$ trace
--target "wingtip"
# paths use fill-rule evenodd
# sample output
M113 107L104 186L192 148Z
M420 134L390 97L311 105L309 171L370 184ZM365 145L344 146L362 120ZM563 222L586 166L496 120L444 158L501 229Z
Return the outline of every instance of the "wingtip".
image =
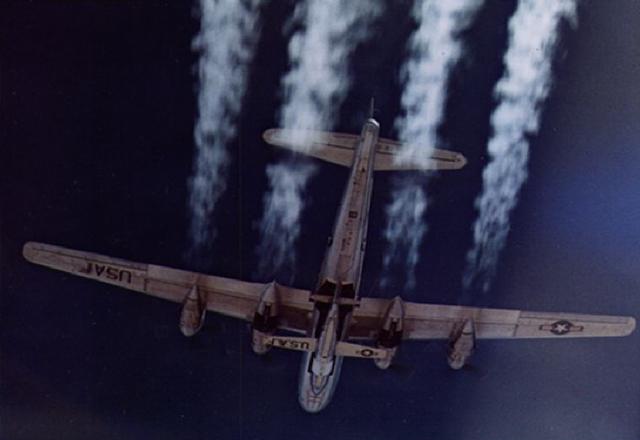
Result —
M462 154L458 153L457 156L457 160L459 164L459 168L462 168L466 166L467 162L467 161L466 157Z
M37 251L37 244L36 242L28 241L23 246L22 252L23 256L26 260L31 262L35 262L35 259Z
M273 139L274 135L277 131L277 129L273 128L272 128L265 130L262 134L262 138L265 142L269 144L273 144Z
M628 320L627 332L624 336L632 334L635 330L636 326L636 319L633 317L629 317Z

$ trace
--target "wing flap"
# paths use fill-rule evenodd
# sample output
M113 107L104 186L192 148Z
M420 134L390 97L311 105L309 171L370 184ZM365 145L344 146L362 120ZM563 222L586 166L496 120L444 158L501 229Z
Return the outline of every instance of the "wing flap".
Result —
M552 313L442 305L405 302L404 338L417 340L440 339L449 338L455 326L467 319L473 319L476 331L476 337L480 339L525 338L583 337L612 337L629 335L635 328L635 318L626 316L613 316L564 313ZM350 334L355 338L374 339L381 325L390 300L371 298L363 298L353 317L354 323Z
M208 275L156 265L138 263L88 252L73 250L62 247L40 243L28 242L23 246L23 255L30 262L79 276L114 285L177 303L181 303L191 288L195 285L207 296L207 310L248 321L252 319L261 294L267 285ZM279 318L280 328L301 333L305 333L308 325L308 314L312 309L308 291L278 285L281 304Z
M266 286L264 284L247 282L226 278L207 275L155 265L148 265L147 276L147 288L145 292L166 299L176 298L181 302L193 285L197 285L200 292L207 295L207 310L249 321L253 316L260 295Z

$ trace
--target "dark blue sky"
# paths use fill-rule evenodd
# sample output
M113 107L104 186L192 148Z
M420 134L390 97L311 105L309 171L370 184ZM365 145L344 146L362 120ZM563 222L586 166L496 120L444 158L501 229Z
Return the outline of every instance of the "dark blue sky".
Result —
M0 8L0 144L2 149L0 347L0 434L7 439L86 439L312 438L386 439L403 438L470 439L637 439L640 435L640 333L613 340L535 341L482 341L473 359L474 371L451 372L445 364L443 343L411 343L403 346L397 371L381 372L368 362L346 361L334 402L318 416L300 410L296 398L299 354L280 351L258 359L250 351L248 325L210 314L202 334L186 340L177 329L179 306L30 265L21 258L22 243L34 240L140 261L195 270L196 266L184 257L187 246L186 183L191 170L195 113L195 61L190 44L199 27L195 4L154 2L4 2ZM530 178L523 189L492 291L462 296L460 282L486 155L493 87L500 76L507 36L506 25L516 3L488 0L464 38L468 55L453 72L442 135L451 148L464 152L470 163L461 173L442 174L430 182L429 229L418 269L417 289L405 295L410 300L553 311L640 315L640 29L640 5L634 0L581 1L577 30L564 27L556 58L554 86L543 113L540 133L531 138ZM262 143L260 133L275 124L280 98L279 80L287 69L285 24L294 2L270 2L263 10L264 24L232 152L229 187L215 214L219 237L211 246L211 260L198 263L199 268L213 274L255 280L258 264L255 251L265 183L264 166L287 155ZM409 17L410 1L394 2L375 27L375 36L358 49L350 65L355 84L340 111L338 129L357 132L366 114L369 97L375 95L382 136L393 137L392 123L399 110L398 74L413 24ZM322 164L308 192L309 207L304 214L295 285L309 288L316 276L347 171ZM376 290L383 249L384 209L393 175L379 175L375 187L362 295L393 296L399 292Z

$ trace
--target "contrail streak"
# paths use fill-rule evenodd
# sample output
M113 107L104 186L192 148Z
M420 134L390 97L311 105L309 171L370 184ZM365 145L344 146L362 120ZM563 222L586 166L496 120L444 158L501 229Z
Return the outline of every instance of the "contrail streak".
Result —
M386 207L387 223L384 232L384 236L388 243L386 252L383 258L383 265L385 272L381 281L382 287L387 287L390 280L386 274L395 261L400 262L406 270L404 285L405 290L412 290L415 286L415 270L419 257L419 247L428 228L422 219L427 207L427 198L424 190L419 182L396 181L392 193L392 202Z
M520 188L527 178L527 166L529 150L527 135L538 133L541 108L549 92L552 80L551 61L558 37L557 33L560 20L566 18L576 23L576 8L574 0L521 0L509 23L509 47L504 57L505 73L496 85L494 92L500 103L491 116L493 134L488 144L490 162L483 172L483 191L476 201L479 214L473 228L474 236L474 245L467 255L467 266L463 279L463 285L468 290L477 279L484 291L488 290L495 272L498 258L510 229L509 220L510 214L517 203Z
M199 79L198 88L198 115L194 130L196 149L192 174L189 180L189 198L191 257L197 255L215 236L211 217L216 204L226 188L226 170L230 159L226 144L236 135L236 119L239 112L246 85L248 68L253 54L255 41L257 36L258 10L261 0L200 0L201 30L193 42L193 48L201 53L198 68Z
M291 251L300 232L300 216L304 207L303 192L309 178L314 172L314 167L307 164L294 167L289 163L284 163L269 165L266 170L270 186L269 191L264 197L265 212L260 226L263 237L277 237L277 240L262 240L257 251L261 255L269 255L270 259L262 259L259 264L259 273L267 273L274 267L287 267L293 273L295 262L295 256Z
M410 57L403 68L406 82L401 101L404 116L397 119L395 123L400 139L407 143L396 159L401 163L427 163L433 148L437 145L437 129L442 120L447 90L447 83L451 69L457 63L463 52L459 33L466 28L484 0L459 0L437 1L422 0L416 3L414 14L419 26L410 39Z
M308 0L296 6L295 17L301 21L302 28L292 36L288 47L291 68L282 81L284 100L280 116L280 125L286 128L299 130L318 129L327 130L333 128L338 110L349 88L348 57L358 44L365 39L368 33L368 24L381 12L378 3L349 0ZM260 224L261 240L258 251L261 261L261 277L272 276L286 265L294 265L296 259L295 246L299 233L299 220L305 204L303 199L307 184L315 168L307 165L301 166L299 162L291 161L268 168L269 188L264 198L264 213ZM303 153L311 148L303 130L296 142Z
M424 1L416 2L414 13L418 26L410 40L410 56L403 69L406 83L401 100L403 116L396 119L395 125L400 138L405 144L395 160L400 164L412 163L427 164L433 150L438 143L437 129L442 121L450 71L464 53L459 35L469 24L482 4L482 0ZM418 262L420 247L427 228L423 225L423 217L427 207L427 198L422 187L414 181L403 180L396 183L392 196L393 202L386 207L387 226L384 233L388 243L387 252L383 259L384 274L383 284L387 283L392 262L403 265L406 269L405 280L405 289L413 289L415 282L415 268Z

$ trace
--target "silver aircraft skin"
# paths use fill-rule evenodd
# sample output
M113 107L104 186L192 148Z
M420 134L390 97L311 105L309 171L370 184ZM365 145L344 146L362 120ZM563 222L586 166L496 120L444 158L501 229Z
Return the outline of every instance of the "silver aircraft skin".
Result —
M356 147L348 181L344 192L336 221L320 273L316 294L326 296L329 301L317 301L314 306L312 325L308 336L319 338L316 352L306 352L303 356L299 388L299 402L306 411L317 412L324 408L330 401L339 379L343 357L336 354L337 341L347 339L353 304L349 304L350 300L357 301L366 243L369 210L371 198L375 155L379 134L379 123L370 117L364 124Z
M315 413L326 407L335 392L344 356L369 360L382 370L387 369L392 363L403 340L448 340L447 362L452 369L459 370L466 364L476 348L476 340L626 336L635 330L635 318L628 316L615 316L499 309L410 302L396 296L392 298L360 297L359 292L365 248L374 171L457 170L465 166L466 160L462 154L452 151L430 148L428 161L410 159L397 160L404 147L402 143L379 137L379 124L371 117L365 122L360 135L332 132L295 130L280 128L266 130L263 135L265 143L300 152L327 162L350 168L349 176L316 286L312 289L297 288L276 283L251 282L132 261L43 243L26 242L22 254L30 262L85 278L181 304L179 328L186 337L193 337L202 329L207 311L251 322L251 347L256 354L262 355L274 348L303 351L298 400L304 410ZM296 335L281 334L279 329Z

